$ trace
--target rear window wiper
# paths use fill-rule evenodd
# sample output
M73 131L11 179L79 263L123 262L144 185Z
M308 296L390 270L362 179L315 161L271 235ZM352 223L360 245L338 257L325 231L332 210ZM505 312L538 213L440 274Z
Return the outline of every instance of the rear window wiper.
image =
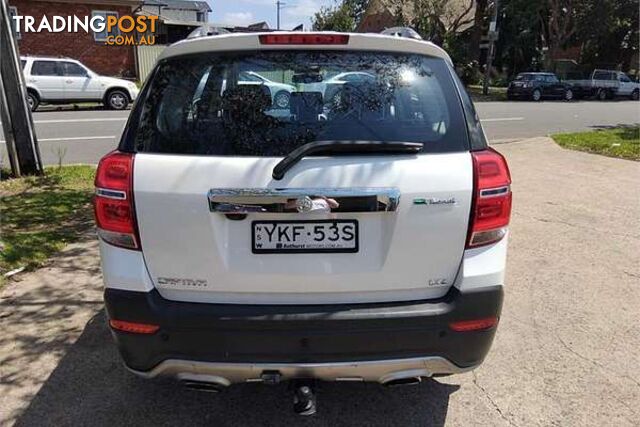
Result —
M274 167L272 174L273 179L280 180L284 177L285 173L304 157L316 153L381 153L406 154L417 153L421 151L423 147L423 143L405 142L365 141L315 141L303 145L292 151Z

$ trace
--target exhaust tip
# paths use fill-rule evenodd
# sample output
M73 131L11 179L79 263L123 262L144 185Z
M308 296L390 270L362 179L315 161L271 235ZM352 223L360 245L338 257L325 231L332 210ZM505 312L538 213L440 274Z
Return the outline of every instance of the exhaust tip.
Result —
M416 385L422 382L422 378L417 376L415 377L410 377L400 378L388 381L383 384L384 385L388 387L396 387L412 385Z
M184 387L190 390L203 392L216 393L220 392L227 386L220 384L208 382L188 380L180 381Z

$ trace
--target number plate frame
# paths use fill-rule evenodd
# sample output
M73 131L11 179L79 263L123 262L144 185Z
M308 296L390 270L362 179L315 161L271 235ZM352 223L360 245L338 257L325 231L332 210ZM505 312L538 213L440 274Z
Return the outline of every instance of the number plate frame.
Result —
M251 222L251 249L253 254L294 254L327 253L355 253L359 252L359 224L357 219L318 219L316 220L256 220ZM353 248L328 248L306 249L274 249L276 248L260 249L256 248L255 241L255 229L256 225L265 224L284 224L302 224L307 223L323 224L330 223L343 224L345 223L354 225L355 245Z

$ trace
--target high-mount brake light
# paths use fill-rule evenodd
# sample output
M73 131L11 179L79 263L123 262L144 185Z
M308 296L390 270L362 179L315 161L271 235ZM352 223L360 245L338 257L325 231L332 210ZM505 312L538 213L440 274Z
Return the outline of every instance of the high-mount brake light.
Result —
M133 202L133 172L134 154L115 151L106 155L100 160L96 174L95 185L94 210L98 234L103 241L113 245L129 249L139 250L140 246Z
M506 235L510 220L512 200L510 172L503 155L490 148L482 151L472 152L474 179L474 192L467 248L483 246L499 241Z
M349 35L343 34L333 34L312 33L308 34L264 34L259 36L260 44L265 45L346 45L349 41Z

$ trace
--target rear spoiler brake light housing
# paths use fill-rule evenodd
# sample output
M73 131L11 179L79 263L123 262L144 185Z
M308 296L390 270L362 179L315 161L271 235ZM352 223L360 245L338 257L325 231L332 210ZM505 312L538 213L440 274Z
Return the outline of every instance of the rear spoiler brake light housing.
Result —
M267 34L259 35L260 44L265 45L347 45L349 42L349 34L333 34L319 33L297 34Z

